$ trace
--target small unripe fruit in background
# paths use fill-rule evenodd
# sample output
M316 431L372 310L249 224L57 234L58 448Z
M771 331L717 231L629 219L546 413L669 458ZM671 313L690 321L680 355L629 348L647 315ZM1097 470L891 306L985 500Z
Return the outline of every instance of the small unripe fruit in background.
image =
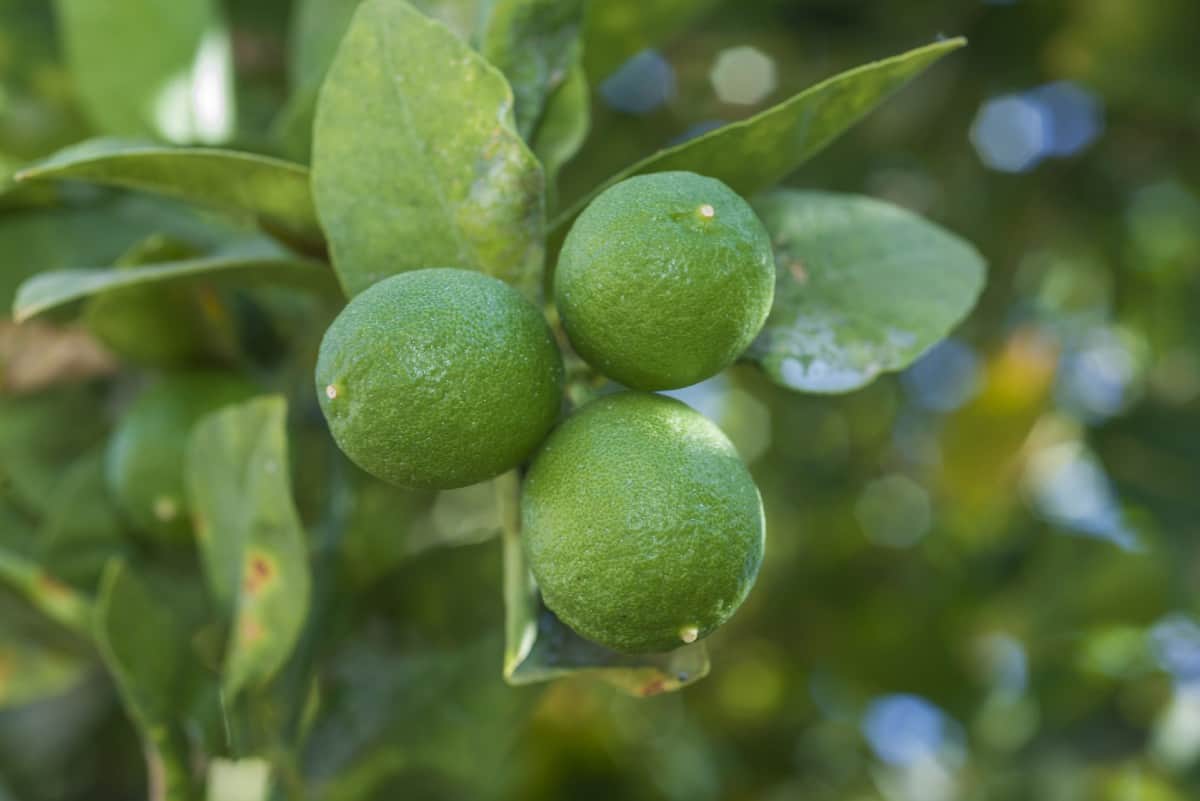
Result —
M702 381L730 365L750 344L765 324L774 297L775 267L769 235L748 204L721 181L687 172L665 172L629 178L602 192L578 217L563 244L554 278L554 299L572 345L589 364L627 387L646 390L676 389Z
M258 388L240 376L219 372L198 371L167 375L143 391L123 415L109 442L106 457L106 480L119 507L141 531L160 541L188 542L192 535L184 481L185 458L192 427L202 417L227 405L247 400L258 393Z

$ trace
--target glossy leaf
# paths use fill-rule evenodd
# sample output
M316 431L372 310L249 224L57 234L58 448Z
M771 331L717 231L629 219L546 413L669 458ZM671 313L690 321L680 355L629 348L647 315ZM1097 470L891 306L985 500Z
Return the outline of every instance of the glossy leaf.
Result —
M337 292L335 281L326 264L298 259L259 241L233 247L206 257L145 265L133 270L124 268L59 270L35 275L19 286L13 308L13 317L19 322L50 310L100 293L140 286L164 285L197 280L236 285L283 285L333 294Z
M976 250L967 242L906 210L866 197L781 189L760 199L755 205L774 241L777 265L777 285L774 305L766 326L748 353L778 384L802 391L827 393L846 392L866 385L880 373L902 369L947 334L972 308L985 280L985 264Z
M513 95L501 75L448 29L401 1L367 0L359 8L322 89L314 130L313 187L318 212L331 247L334 265L347 294L355 294L383 278L405 270L441 265L480 270L536 294L540 281L543 222L543 178L540 165L516 132L512 114Z
M57 0L56 7L60 31L77 94L84 111L102 133L123 136L147 136L179 143L224 141L234 130L234 115L232 47L215 0Z
M505 621L504 677L510 684L521 685L546 681L579 672L592 674L632 695L647 696L678 690L706 676L710 668L706 645L702 641L660 654L622 654L582 638L559 620L543 603L534 578L528 567L520 541L515 476L509 476L507 481L496 481L508 517L503 538Z
M511 85L515 100L515 117L517 130L528 140L543 113L547 99L567 78L568 70L578 57L585 4L582 0L497 0L491 14L481 47L482 54L505 75Z
M311 197L308 170L302 165L254 154L230 150L169 147L112 139L96 139L72 146L19 171L15 177L20 182L43 180L75 180L148 192L206 205L218 210L246 214L313 239L319 239L321 235Z
M763 191L793 172L920 72L945 55L965 45L962 38L937 42L885 60L860 66L826 80L746 120L732 123L646 158L619 172L553 221L554 234L563 236L568 226L596 195L611 185L631 176L662 171L687 170L721 180L746 197Z
M112 562L105 571L94 615L95 639L102 658L112 676L123 704L144 742L151 799L182 801L196 797L191 781L187 740L177 713L192 678L193 664L190 659L186 632L167 606L162 603L122 563Z
M533 135L531 146L542 164L546 179L548 207L553 208L557 194L556 180L560 169L577 154L586 139L590 125L590 94L586 76L579 62L575 61L570 65L565 81L549 96L544 113Z
M268 681L291 654L307 616L311 581L305 536L292 496L285 425L286 403L281 397L265 397L225 408L202 419L193 429L186 462L186 482L201 554L213 595L232 623L231 640L226 654L222 685L230 699L244 687Z

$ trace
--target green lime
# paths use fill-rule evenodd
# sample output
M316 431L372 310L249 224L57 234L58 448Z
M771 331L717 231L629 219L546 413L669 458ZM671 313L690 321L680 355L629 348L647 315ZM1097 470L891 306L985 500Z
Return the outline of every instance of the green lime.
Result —
M109 442L106 459L106 479L117 503L139 529L162 540L182 542L188 540L191 531L184 484L184 462L191 428L201 417L226 405L251 398L259 391L255 386L237 375L214 372L190 372L166 376L142 392L121 418Z
M732 363L749 345L764 325L772 303L776 280L770 237L748 204L721 181L686 172L665 172L629 178L602 192L577 218L562 247L554 280L555 301L572 344L585 360L609 377L631 388L654 390L683 387L707 379Z
M521 505L524 549L546 605L580 635L616 650L634 653L664 651L706 636L732 616L751 588L762 560L765 533L761 499L755 483L729 441L715 425L683 403L657 394L623 393L594 400L564 422L544 443L525 481Z
M511 469L528 457L553 425L560 409L563 378L562 360L543 315L513 287L481 273L455 269L424 269L389 277L353 298L324 334L315 374L319 401L337 444L356 464L377 477L402 487L447 489L476 483Z

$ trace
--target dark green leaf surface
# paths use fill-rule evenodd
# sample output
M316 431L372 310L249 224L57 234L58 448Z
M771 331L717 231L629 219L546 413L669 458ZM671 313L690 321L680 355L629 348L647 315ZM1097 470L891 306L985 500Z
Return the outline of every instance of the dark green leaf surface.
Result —
M801 391L827 393L846 392L863 386L882 372L902 369L942 338L971 310L985 281L985 263L969 243L910 212L867 197L781 189L758 200L754 206L770 232L776 249L777 285L773 309L765 327L748 354L779 384Z
M512 87L515 99L515 118L518 132L528 141L543 112L547 97L565 82L570 67L578 58L585 3L581 0L497 0L493 8L482 43L481 52L489 61L503 72Z
M233 131L232 47L215 0L59 0L56 5L60 32L81 106L100 132L121 136L147 136L179 143L220 142Z
M236 285L283 285L333 294L338 290L327 265L295 258L262 242L254 242L242 247L236 246L207 257L140 266L136 269L119 268L69 269L40 273L19 286L13 308L13 317L20 322L47 311L87 297L114 290L198 280L209 280Z
M304 236L319 240L321 235L311 197L308 170L302 165L249 153L220 149L166 147L112 139L96 139L72 146L19 171L15 177L19 181L70 179L149 192L209 206L219 210L251 215Z
M477 269L536 294L541 281L544 178L539 164L516 132L512 114L513 97L501 74L445 27L400 1L367 0L359 8L322 89L314 130L313 189L318 212L332 250L334 266L347 293L353 295L383 278L406 270L438 266Z
M548 207L553 208L557 192L556 182L559 171L582 147L587 136L590 124L590 93L586 76L579 62L575 61L569 67L566 79L548 98L545 111L533 135L531 146L542 164L546 179Z
M931 44L885 60L864 65L828 79L751 118L728 125L674 147L667 148L619 172L553 221L554 234L563 237L568 226L596 195L609 186L633 175L672 170L690 171L721 180L745 197L766 190L802 165L916 75L947 54L965 45L965 40L957 38Z
M88 265L109 265L135 243L152 234L167 234L197 246L211 246L232 235L230 231L204 223L190 210L172 201L132 196L126 196L78 207L24 209L0 214L0 303L5 317L19 283L36 272Z
M125 709L135 724L145 744L150 799L182 801L196 796L189 778L190 768L186 736L177 721L192 669L185 631L168 607L163 604L122 563L112 562L105 571L94 615L95 638L102 658L113 678Z
M585 64L588 76L595 82L601 82L629 58L644 49L662 44L685 30L705 13L718 4L719 0L601 0L588 5L585 33Z
M211 590L233 625L224 667L222 686L229 699L244 687L268 680L290 655L307 616L311 582L305 535L292 497L285 426L286 404L281 397L265 397L225 408L202 419L193 430L187 457L186 479L199 545Z
M0 711L60 695L84 680L93 666L93 662L80 641L48 626L33 610L10 595L0 593Z
M660 654L622 654L582 638L564 624L542 603L535 579L528 567L520 541L518 512L509 505L515 504L516 482L515 474L495 481L502 503L508 510L503 542L506 645L503 670L505 679L514 686L542 682L576 673L587 672L633 695L648 696L677 690L706 676L710 668L706 645L703 641Z

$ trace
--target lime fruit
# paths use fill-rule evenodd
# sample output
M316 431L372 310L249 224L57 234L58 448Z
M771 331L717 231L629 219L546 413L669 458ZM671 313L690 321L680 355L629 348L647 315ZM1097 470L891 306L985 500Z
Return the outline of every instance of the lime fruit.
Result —
M189 372L166 376L142 392L122 417L109 442L106 457L106 479L117 504L140 530L162 541L186 542L192 533L184 483L184 465L191 428L201 417L226 405L248 399L259 392L255 386L240 376L217 372Z
M770 237L748 204L721 181L686 172L664 172L630 178L602 192L579 216L564 241L554 279L555 302L572 345L586 361L609 377L633 389L656 390L683 387L708 378L732 363L749 345L765 323L774 296L775 270Z
M389 277L355 296L327 330L320 348L315 375L318 398L335 440L351 460L373 475L399 487L448 489L476 483L511 469L528 457L553 425L560 409L563 378L562 360L542 313L511 286L481 273L456 269L423 269Z
M631 653L664 651L707 636L733 614L750 590L762 560L765 530L761 499L754 481L729 441L715 425L680 401L657 395L627 392L597 399L566 420L548 439L536 457L524 485L521 504L524 550L547 607L580 635L613 649Z

